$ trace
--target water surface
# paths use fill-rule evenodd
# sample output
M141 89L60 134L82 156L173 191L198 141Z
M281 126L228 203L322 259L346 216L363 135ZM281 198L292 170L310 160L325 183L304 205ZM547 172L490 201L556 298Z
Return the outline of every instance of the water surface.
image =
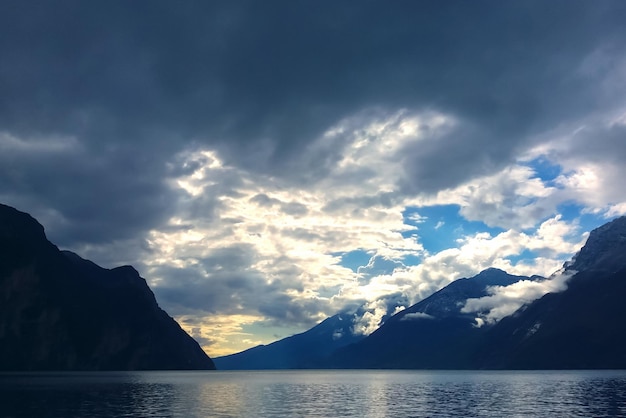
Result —
M359 371L219 371L215 372L132 372L0 374L0 416L5 417L336 417L430 417L434 416L517 417L541 416L560 417L593 417L626 416L626 371L538 371L528 372L506 371Z

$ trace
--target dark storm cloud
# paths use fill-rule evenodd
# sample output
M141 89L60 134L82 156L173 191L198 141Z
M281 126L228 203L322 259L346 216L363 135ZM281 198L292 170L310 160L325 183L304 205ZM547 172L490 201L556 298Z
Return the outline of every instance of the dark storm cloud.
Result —
M163 192L160 163L143 153L121 151L107 154L89 155L71 142L63 149L41 151L29 148L23 150L0 147L0 196L13 200L20 209L28 209L53 234L49 237L54 241L69 245L82 242L101 243L113 240L130 238L157 223L164 221L170 203Z
M279 290L278 285L267 285L261 274L249 268L255 261L255 255L253 249L245 245L238 245L215 250L212 254L199 259L194 264L181 268L170 266L160 266L151 271L155 276L168 278L166 282L155 285L155 292L160 301L168 305L175 315L183 315L195 310L203 310L209 313L237 313L244 309L249 309L250 303L257 297L261 298L265 295Z
M218 150L227 163L297 182L311 182L327 174L340 157L341 140L331 146L311 147L312 141L337 122L368 108L434 110L453 116L459 123L456 130L440 138L416 144L402 153L409 178L400 185L405 192L432 191L457 184L469 176L496 170L511 160L533 134L582 117L590 105L598 111L622 99L623 87L597 92L597 82L617 72L615 61L625 53L626 5L620 1L564 1L486 2L351 2L262 2L64 1L21 1L0 5L0 130L27 141L52 136L76 138L81 150L42 161L23 154L13 162L24 175L18 178L0 169L2 196L29 203L24 209L51 207L71 224L60 244L76 241L101 242L144 231L166 219L174 211L172 191L162 181L168 174L165 163L188 146L208 146ZM576 72L589 56L599 49L605 51L605 64L591 72Z
M319 313L329 311L328 303L318 299L308 298L295 298L286 294L288 291L303 291L302 283L295 279L291 281L278 279L268 282L261 272L255 270L253 266L258 259L250 246L241 244L214 250L211 254L198 259L197 263L181 268L169 266L160 266L151 271L154 276L165 277L165 281L155 284L154 290L159 302L168 307L168 312L175 315L203 314L234 314L263 315L267 324L280 325L299 325L308 326L313 325ZM296 278L301 272L289 264L281 276ZM290 261L277 259L272 261L277 264Z
M602 165L603 164L613 163L621 166L626 160L626 120L619 124L611 124L607 126L591 126L581 129L573 136L569 142L569 147L558 157L573 158L583 158L587 161Z
M222 314L234 315L239 314L262 315L266 318L265 323L275 325L289 325L312 326L321 311L331 315L331 309L326 302L316 299L298 299L283 292L291 287L279 280L268 284L260 273L228 270L214 272L207 277L198 274L191 268L181 269L164 267L157 270L158 274L168 278L167 282L153 287L159 302L168 307L168 312L173 315L184 315L193 314L197 315Z
M313 298L307 299L295 299L291 296L284 294L272 294L270 299L262 303L258 306L258 310L266 319L262 322L267 325L282 326L290 325L309 326L315 325L318 316L320 312L330 314L331 310L327 302L322 300Z

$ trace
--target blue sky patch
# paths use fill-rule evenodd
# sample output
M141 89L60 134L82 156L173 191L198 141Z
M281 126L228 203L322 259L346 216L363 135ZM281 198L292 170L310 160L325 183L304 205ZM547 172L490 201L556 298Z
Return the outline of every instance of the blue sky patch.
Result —
M407 225L413 225L417 228L417 232L413 230L404 232L404 236L407 237L417 234L418 240L429 253L436 253L449 248L458 247L457 239L461 238L468 235L474 235L480 232L487 232L494 236L504 231L500 228L489 227L485 223L478 221L469 221L459 214L460 206L452 204L450 205L439 205L420 207L418 208L414 207L408 208L403 212L404 220Z
M569 202L561 204L557 207L557 211L561 216L561 220L570 222L575 220L580 217L582 217L581 214L585 208L585 206L578 203L572 202Z
M581 231L590 231L604 224L609 220L601 213L595 213L585 212L586 206L573 202L558 205L557 210L561 217L562 220L569 223L573 222L577 222Z
M527 162L523 163L523 165L527 166L534 170L536 177L540 179L548 186L556 187L557 186L554 180L562 173L562 167L559 165L552 162L548 159L542 156Z
M422 260L422 258L415 255L410 254L405 256L402 259L402 263L407 266L420 264Z
M345 267L349 268L356 273L359 267L366 266L372 256L365 251L361 250L355 250L350 252L342 253L338 253L332 254L336 256L341 256L341 261L339 264Z
M532 264L532 261L540 255L537 252L529 250L530 249L525 249L520 253L516 255L512 255L505 258L511 261L511 264L514 265L522 261L530 261Z

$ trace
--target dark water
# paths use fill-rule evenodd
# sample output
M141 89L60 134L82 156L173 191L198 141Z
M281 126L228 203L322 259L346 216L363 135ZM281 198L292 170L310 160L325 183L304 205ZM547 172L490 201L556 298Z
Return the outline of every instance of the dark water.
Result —
M510 372L390 371L325 371L235 372L213 372L64 373L36 374L0 374L0 417L404 417L455 416L516 417L520 416L581 417L626 416L626 371Z

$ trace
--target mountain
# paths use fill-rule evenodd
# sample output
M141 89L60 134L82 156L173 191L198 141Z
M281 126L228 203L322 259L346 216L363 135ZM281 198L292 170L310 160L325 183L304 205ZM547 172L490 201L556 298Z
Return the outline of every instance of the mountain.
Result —
M592 231L584 247L558 274L567 274L567 289L557 293L548 293L494 324L477 327L473 322L474 315L464 314L460 309L467 299L485 296L487 286L496 285L503 286L522 279L494 269L489 269L470 279L461 279L393 317L368 337L354 344L338 349L327 360L327 367L344 368L508 369L626 369L626 305L623 300L626 293L626 217L621 217Z
M446 369L462 368L470 362L474 349L479 343L484 330L476 327L475 314L463 313L461 309L468 298L477 298L489 295L486 289L490 286L506 286L521 280L532 280L527 277L510 275L500 269L490 268L471 278L462 278L457 280L423 300L390 318L378 329L366 338L354 344L339 349L332 354L327 363L328 367L343 368L420 368L425 369L442 368Z
M481 355L476 365L483 368L543 369L569 369L626 368L626 304L624 300L626 293L626 217L621 217L592 231L584 247L565 268L565 272L573 275L568 282L568 288L564 292L548 294L501 321L488 332L480 349Z
M305 332L288 337L267 345L257 346L239 353L221 357L213 358L217 368L221 370L288 369L310 368L318 366L322 360L338 348L356 342L364 336L352 334L353 314L341 313L327 319Z
M158 369L215 369L214 364L193 339L181 329L174 319L159 307L145 280L130 265L107 270L70 252L63 252L47 240L43 227L29 215L8 206L0 205L0 370L135 370Z

